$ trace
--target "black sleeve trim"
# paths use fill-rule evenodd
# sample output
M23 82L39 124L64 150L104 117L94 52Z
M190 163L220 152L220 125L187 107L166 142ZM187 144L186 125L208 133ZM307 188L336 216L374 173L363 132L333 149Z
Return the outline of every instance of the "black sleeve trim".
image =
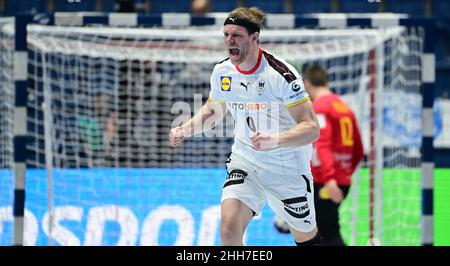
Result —
M289 83L297 79L297 78L293 72L282 62L278 60L272 55L268 53L264 50L263 53L270 66L283 76L284 79Z
M230 59L229 58L228 56L227 58L226 58L216 64L220 64Z

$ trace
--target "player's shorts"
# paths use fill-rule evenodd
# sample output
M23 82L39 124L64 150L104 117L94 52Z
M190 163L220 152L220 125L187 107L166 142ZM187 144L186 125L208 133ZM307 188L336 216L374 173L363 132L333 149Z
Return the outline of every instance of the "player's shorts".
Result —
M276 214L288 223L293 228L301 232L311 232L316 226L314 202L314 190L311 173L307 173L301 174L295 173L291 175L280 174L275 171L271 171L263 170L253 163L240 156L232 154L229 159L226 165L228 174L223 186L221 202L227 199L236 199L242 202L258 215L267 201Z

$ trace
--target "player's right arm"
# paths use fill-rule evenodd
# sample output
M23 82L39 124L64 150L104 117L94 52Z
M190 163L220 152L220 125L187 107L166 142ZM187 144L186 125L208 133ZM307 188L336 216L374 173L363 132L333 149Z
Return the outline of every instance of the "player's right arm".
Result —
M216 65L214 69L210 79L210 83L211 89L208 101L201 108L190 120L183 124L179 126L175 127L170 130L169 136L169 140L172 147L176 147L180 145L186 138L191 136L195 134L202 133L209 130L221 120L223 119L226 113L226 107L225 100L220 92L220 87L217 73L218 65ZM205 123L206 120L209 123Z
M180 146L185 139L195 134L202 133L209 130L218 122L223 119L226 113L226 107L225 103L210 100L205 104L204 104L198 112L190 120L183 124L179 126L175 127L170 130L169 136L169 140L172 147L176 147ZM210 122L212 121L214 123L205 123L206 119Z

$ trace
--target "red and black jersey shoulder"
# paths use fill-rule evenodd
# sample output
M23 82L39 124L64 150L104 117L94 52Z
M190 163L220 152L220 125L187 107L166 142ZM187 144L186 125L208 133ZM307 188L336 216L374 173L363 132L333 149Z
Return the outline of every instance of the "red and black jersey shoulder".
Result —
M286 64L280 61L270 54L263 50L263 54L271 67L275 69L281 75L282 75L285 80L289 83L297 79L296 75L286 66Z

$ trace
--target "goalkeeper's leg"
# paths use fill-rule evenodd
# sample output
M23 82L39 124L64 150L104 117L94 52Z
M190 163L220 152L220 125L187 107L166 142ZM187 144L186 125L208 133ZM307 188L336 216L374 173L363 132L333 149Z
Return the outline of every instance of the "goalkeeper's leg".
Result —
M319 193L317 193L315 199L316 218L317 224L324 241L325 245L336 246L346 246L340 233L339 216L339 208L340 204L338 204L329 199L324 199L320 197ZM349 187L340 186L345 198L349 191ZM316 184L314 186L315 191L319 191L324 186Z

